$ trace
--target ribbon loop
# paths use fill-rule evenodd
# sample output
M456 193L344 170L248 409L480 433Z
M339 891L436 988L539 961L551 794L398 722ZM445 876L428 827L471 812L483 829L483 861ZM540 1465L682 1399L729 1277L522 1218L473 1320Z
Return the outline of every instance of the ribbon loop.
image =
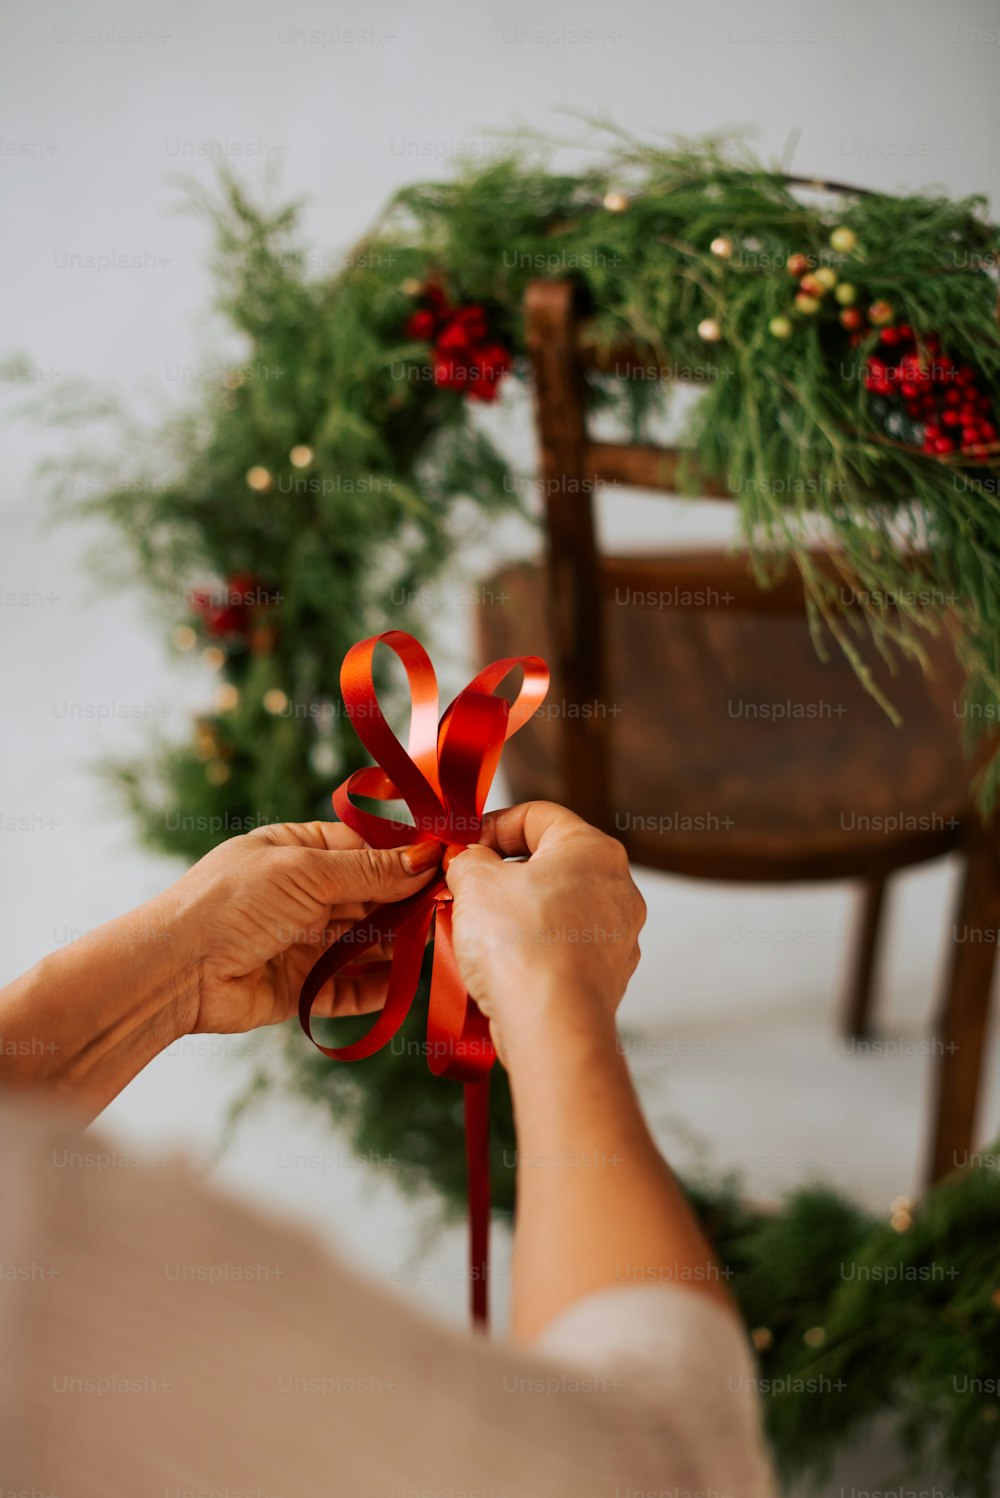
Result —
M439 824L443 814L437 765L438 691L434 668L423 646L406 632L393 630L353 645L342 665L340 680L345 706L357 735L408 806L419 829ZM373 660L377 644L386 643L397 655L406 670L411 696L411 718L407 748L402 746L384 717L373 685Z
M350 721L377 765L355 772L332 793L337 816L374 847L386 849L429 838L464 847L478 840L483 813L504 743L531 719L546 695L550 676L545 662L536 656L503 659L484 668L456 697L438 721L439 697L434 667L420 642L403 631L391 630L353 645L342 663L341 688ZM427 1022L427 1059L432 1074L464 1082L472 1253L471 1286L473 1321L486 1321L486 1251L489 1205L488 1170L488 1079L495 1057L487 1022L467 992L455 958L452 937L452 911L443 874L417 894L398 903L381 905L355 924L318 958L302 986L299 1003L300 1024L314 1045L334 1061L356 1061L373 1055L395 1036L409 1013L419 980L426 942L433 930L434 950ZM334 1048L320 1044L311 1033L311 1011L324 985L383 941L394 943L386 1003L369 1032L351 1044ZM372 675L377 645L387 644L407 671L412 715L405 749L382 714ZM378 801L404 800L413 817L412 825L383 817L354 804L352 795ZM512 704L495 692L518 666L524 672L521 686Z

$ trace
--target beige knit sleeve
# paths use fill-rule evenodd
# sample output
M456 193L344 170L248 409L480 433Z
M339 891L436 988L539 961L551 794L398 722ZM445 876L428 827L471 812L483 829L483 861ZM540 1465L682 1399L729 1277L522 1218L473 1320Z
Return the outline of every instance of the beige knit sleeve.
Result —
M727 1381L744 1379L750 1366L740 1336L723 1312L678 1289L620 1289L579 1304L551 1328L537 1355L441 1328L338 1265L303 1232L269 1221L197 1185L183 1168L152 1157L133 1157L22 1104L0 1106L0 1262L0 1445L3 1486L71 1498L279 1498L420 1498L447 1493L448 1498L612 1498L663 1490L713 1491L725 1498L763 1498L770 1490L758 1439L754 1397Z

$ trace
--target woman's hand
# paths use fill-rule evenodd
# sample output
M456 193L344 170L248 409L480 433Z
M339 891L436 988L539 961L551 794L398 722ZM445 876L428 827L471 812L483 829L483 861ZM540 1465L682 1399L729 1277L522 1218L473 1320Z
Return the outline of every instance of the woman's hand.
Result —
M612 1030L614 1014L639 960L638 935L645 918L645 905L631 877L624 847L559 805L535 801L494 813L485 820L481 842L454 857L447 866L447 879L454 898L455 954L470 992L489 1019L499 1052L544 1021L581 1018L581 1007L605 1030Z
M402 899L427 885L441 857L440 843L427 840L397 851L373 851L341 823L267 826L218 846L162 894L43 958L32 970L0 991L0 1033L6 1040L0 1060L0 1081L12 1086L56 1088L93 1116L157 1055L191 1031L238 1032L286 1020L295 1013L301 981L322 950L375 904ZM388 963L381 971L339 976L321 995L317 1014L354 1014L381 1007L387 987ZM365 962L391 955L377 949L365 954Z
M621 845L557 805L530 802L487 818L482 843L453 857L445 873L454 898L455 951L463 976L490 1023L495 1045L508 1064L517 1136L517 1212L513 1259L512 1326L515 1337L531 1341L556 1318L588 1296L636 1283L684 1285L732 1312L727 1288L703 1234L656 1147L642 1115L615 1032L614 1015L639 958L637 939L646 912Z
M219 845L188 872L171 891L182 904L183 944L191 956L195 978L181 1023L184 1031L222 1033L243 1031L284 1021L296 1013L299 992L307 973L322 951L379 903L404 899L428 883L441 858L442 846L432 839L398 850L372 850L344 824L318 821L306 824L269 825ZM381 971L339 975L323 991L314 1011L318 1016L362 1014L383 1007L391 952L378 947L365 954L365 964L382 961Z

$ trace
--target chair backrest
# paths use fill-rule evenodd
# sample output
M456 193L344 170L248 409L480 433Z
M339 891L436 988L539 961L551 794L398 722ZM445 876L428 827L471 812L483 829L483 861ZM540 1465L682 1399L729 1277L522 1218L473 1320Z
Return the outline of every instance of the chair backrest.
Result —
M602 567L595 524L594 495L602 485L633 486L675 494L682 457L691 476L699 477L690 456L675 447L593 441L587 426L586 375L588 369L628 370L649 365L637 351L623 348L604 358L586 340L575 287L569 281L537 280L528 285L525 301L526 341L533 372L547 534L549 645L554 672L567 705L561 736L560 775L566 801L596 826L612 828L612 735L615 727L601 707L608 701L608 648ZM719 557L720 579L743 612L803 616L800 627L805 631L806 592L798 571L792 568L776 587L761 588L746 562L734 564ZM691 594L710 598L712 578L704 556L692 559ZM700 492L707 499L732 499L728 487L717 476L701 475ZM812 551L813 566L844 583L831 555ZM636 573L635 586L642 591L643 562L635 557L626 566ZM683 578L684 562L671 568L672 584ZM841 594L841 604L851 607L851 599Z
M585 376L588 367L600 367L597 355L581 341L581 320L575 287L568 281L536 280L528 286L525 301L526 341L534 378L535 404L545 504L552 665L566 700L578 710L566 716L560 768L567 801L596 826L611 827L610 726L599 706L606 700L606 645L602 605L601 562L597 545L593 497L602 484L633 486L676 493L681 451L674 447L592 441L588 432ZM746 577L747 595L761 611L805 611L804 589L796 575L772 591L762 591ZM732 498L725 484L707 474L700 485L703 496L713 499ZM611 367L643 363L626 349L618 351Z

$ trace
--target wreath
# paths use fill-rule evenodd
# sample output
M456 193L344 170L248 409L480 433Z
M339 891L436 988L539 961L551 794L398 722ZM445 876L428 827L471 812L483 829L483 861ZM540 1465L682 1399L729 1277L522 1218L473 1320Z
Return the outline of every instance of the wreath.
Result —
M426 630L420 599L469 538L529 493L478 416L527 378L522 307L526 285L541 275L574 280L598 354L624 346L657 370L708 370L688 432L687 484L708 473L727 483L764 582L790 563L802 568L810 607L864 674L852 630L869 628L886 651L921 657L927 630L952 632L967 673L966 727L974 739L1000 715L1000 331L996 321L998 236L981 199L878 193L790 178L725 141L650 147L617 136L599 164L581 172L555 171L545 150L516 146L453 180L406 187L366 239L332 265L315 259L301 239L297 208L262 209L231 176L216 195L193 194L215 225L220 306L241 352L203 371L190 407L145 431L105 396L57 390L55 418L107 420L119 441L75 453L56 479L63 506L109 518L125 545L120 552L151 588L173 643L213 680L212 701L181 741L166 740L113 772L151 845L193 859L220 840L266 821L327 816L331 787L359 764L357 745L334 691L337 664L356 638L393 626ZM970 1494L991 1493L1000 1439L1000 1174L987 1159L880 1221L821 1189L799 1191L780 1211L752 1212L733 1189L695 1192L754 1332L777 1452L790 1471L822 1460L881 1411L892 1410L917 1457L933 1452ZM456 1205L464 1196L459 1093L432 1081L409 1052L425 1021L418 1003L401 1042L360 1067L331 1067L295 1034L264 1065L242 1106L271 1084L314 1098L368 1160L392 1159L398 1178ZM669 383L615 378L598 356L588 393L641 440L670 398ZM502 1084L494 1095L494 1181L499 1209L512 1210L510 1101ZM849 589L813 569L808 550L819 523ZM995 796L1000 760L983 750L983 802Z

